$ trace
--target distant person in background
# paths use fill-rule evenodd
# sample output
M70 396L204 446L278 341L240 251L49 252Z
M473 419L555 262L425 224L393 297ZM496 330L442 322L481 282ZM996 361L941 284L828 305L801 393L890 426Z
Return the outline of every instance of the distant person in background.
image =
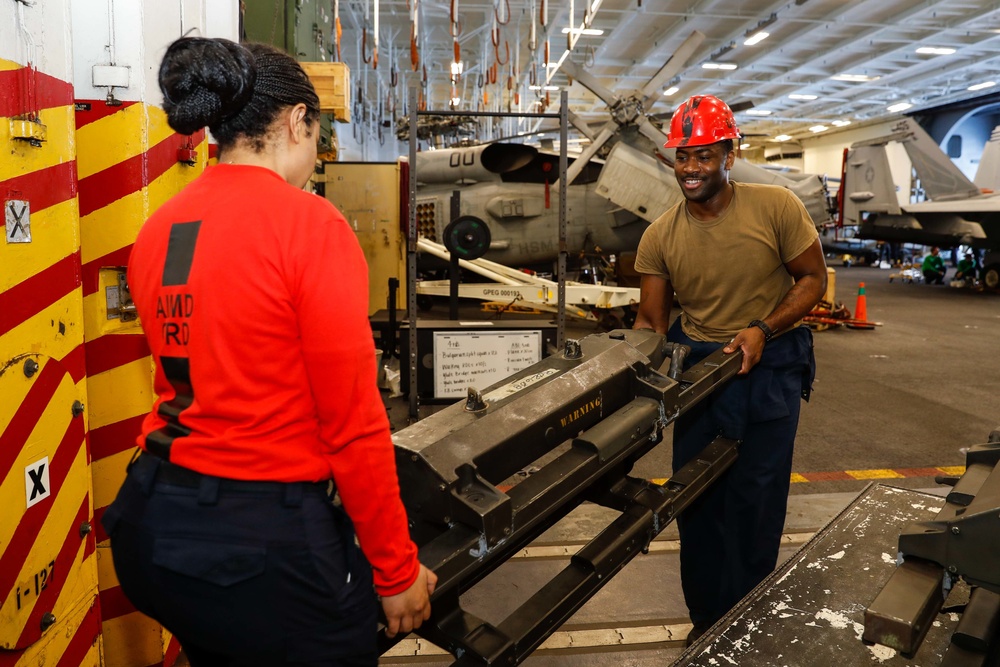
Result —
M945 265L943 260L940 256L940 250L937 246L931 248L930 254L924 258L922 265L922 270L926 284L944 284L944 278L946 271Z
M975 281L977 274L977 265L974 253L970 250L960 262L959 260L954 280L964 282L970 284Z

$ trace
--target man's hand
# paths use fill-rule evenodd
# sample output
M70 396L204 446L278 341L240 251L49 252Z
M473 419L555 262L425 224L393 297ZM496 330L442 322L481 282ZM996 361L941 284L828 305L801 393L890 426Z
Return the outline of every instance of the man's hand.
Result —
M383 597L381 602L387 622L386 635L393 638L398 632L408 633L420 627L423 621L428 619L431 611L430 596L434 591L438 577L421 563L418 576L414 583L406 590L396 595Z
M739 375L745 375L760 361L765 342L765 337L763 331L755 326L742 330L724 347L725 354L733 354L738 348L743 351L743 358Z

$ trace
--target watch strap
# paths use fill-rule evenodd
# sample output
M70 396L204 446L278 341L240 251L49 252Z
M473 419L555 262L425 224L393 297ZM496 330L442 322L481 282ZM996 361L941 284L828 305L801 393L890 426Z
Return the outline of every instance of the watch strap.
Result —
M774 335L774 331L763 321L758 319L754 319L748 324L748 328L751 327L756 327L760 329L764 334L765 338L765 342L770 341Z

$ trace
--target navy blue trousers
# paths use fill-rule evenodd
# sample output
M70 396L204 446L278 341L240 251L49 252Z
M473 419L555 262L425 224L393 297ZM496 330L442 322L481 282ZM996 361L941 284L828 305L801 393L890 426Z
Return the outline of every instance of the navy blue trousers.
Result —
M111 538L113 561L124 593L138 610L158 621L177 637L193 667L251 665L377 665L377 603L370 566L355 544L353 530L345 513L331 503L325 484L241 482L202 476L143 453L131 466L120 493L102 520Z
M760 362L747 376L738 376L674 423L673 468L676 473L718 435L741 440L736 462L719 480L678 516L682 587L692 622L704 627L713 624L768 575L776 565L786 511L794 442L802 399L808 396L815 370L811 332L802 326L772 340L766 345ZM677 321L668 334L669 340L692 346L687 364L696 363L723 345L695 341L685 336Z

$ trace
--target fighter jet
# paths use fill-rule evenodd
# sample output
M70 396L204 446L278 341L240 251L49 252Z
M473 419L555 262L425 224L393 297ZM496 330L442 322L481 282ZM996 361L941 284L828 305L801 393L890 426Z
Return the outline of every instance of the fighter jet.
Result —
M890 135L853 144L845 155L841 219L844 225L858 225L860 238L944 246L968 245L977 248L1000 250L1000 194L986 192L966 177L937 144L913 119L906 118L894 125ZM903 144L927 197L926 201L904 204L898 203L885 146L892 140ZM988 253L981 276L985 284L992 289L1000 286L1000 252ZM992 168L988 154L983 152L988 171Z
M985 146L973 182L985 193L1000 192L1000 125L993 129L990 137Z

